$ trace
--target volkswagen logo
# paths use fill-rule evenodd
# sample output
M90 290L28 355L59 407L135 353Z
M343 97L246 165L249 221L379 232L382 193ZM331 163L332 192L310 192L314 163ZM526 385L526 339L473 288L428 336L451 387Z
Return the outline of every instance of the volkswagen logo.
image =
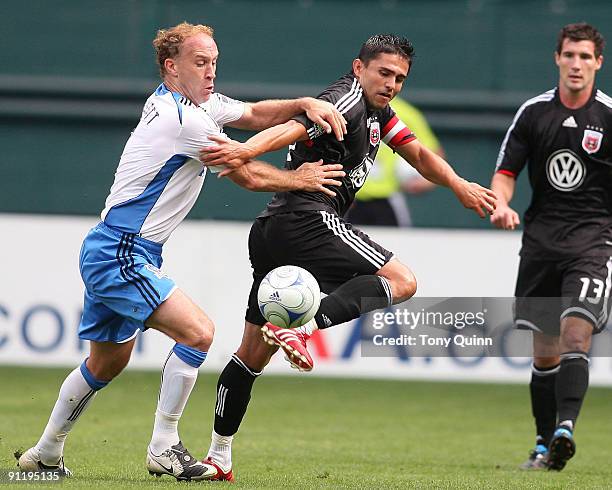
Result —
M583 182L586 174L586 170L584 165L578 156L570 150L564 149L554 152L549 158L547 164L547 176L551 185L558 190L565 192L571 191L579 187Z

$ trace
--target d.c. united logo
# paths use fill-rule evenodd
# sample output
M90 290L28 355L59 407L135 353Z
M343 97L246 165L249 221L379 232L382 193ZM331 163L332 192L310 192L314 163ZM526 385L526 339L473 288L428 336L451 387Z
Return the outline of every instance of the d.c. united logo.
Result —
M380 126L378 122L372 122L370 126L370 143L373 147L374 146L378 145L380 141Z
M600 132L588 129L585 129L582 141L582 147L587 153L591 154L596 152L600 149L602 140L604 135Z

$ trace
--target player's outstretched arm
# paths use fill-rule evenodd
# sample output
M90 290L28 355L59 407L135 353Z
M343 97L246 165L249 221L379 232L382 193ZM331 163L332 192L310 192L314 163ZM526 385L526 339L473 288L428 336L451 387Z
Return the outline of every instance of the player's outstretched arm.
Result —
M200 159L205 166L223 166L227 168L218 176L221 177L229 174L246 163L265 153L278 150L300 140L306 140L308 137L305 126L293 120L265 130L255 135L243 143L221 137L213 136L209 138L217 144L202 148L199 153Z
M261 130L286 122L291 118L304 112L310 120L321 127L328 133L333 132L338 140L342 140L346 131L346 121L333 104L329 102L309 97L290 100L266 100L245 105L245 111L242 117L236 121L227 124L240 129Z
M344 177L345 173L340 164L324 164L322 160L315 162L303 163L297 170L282 170L261 161L251 161L230 173L228 177L237 184L251 191L268 192L278 192L300 190L312 192L322 192L334 197L336 193L324 186L341 186L341 181L335 179Z
M414 140L409 143L393 148L398 153L418 171L424 177L434 183L450 188L455 194L464 207L474 210L481 218L494 212L496 205L497 197L493 191L473 182L469 182L457 175L449 164L443 159L425 147L418 140Z
M493 177L491 184L491 189L495 192L498 197L497 207L490 218L491 223L497 228L514 230L520 223L519 215L509 205L514 193L516 182L515 177L498 172Z

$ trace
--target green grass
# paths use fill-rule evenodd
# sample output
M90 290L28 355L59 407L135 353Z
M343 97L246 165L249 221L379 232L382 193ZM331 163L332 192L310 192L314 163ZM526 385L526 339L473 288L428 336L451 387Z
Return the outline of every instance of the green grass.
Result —
M562 473L518 471L517 467L525 458L533 437L527 386L364 380L322 379L306 375L297 377L263 377L257 383L245 423L234 443L234 468L238 482L231 489L252 488L606 488L612 484L611 446L612 424L612 389L590 388L577 431L578 453ZM76 476L61 485L76 488L161 488L187 485L163 476L160 480L149 476L144 467L145 452L150 436L159 380L158 373L126 372L100 393L68 438L64 457ZM14 451L33 446L42 431L67 369L0 368L2 395L0 399L0 469L14 469ZM182 440L194 454L204 457L212 425L216 376L201 375L181 422ZM9 485L20 488L42 488L42 484ZM218 482L195 484L222 487L229 485Z

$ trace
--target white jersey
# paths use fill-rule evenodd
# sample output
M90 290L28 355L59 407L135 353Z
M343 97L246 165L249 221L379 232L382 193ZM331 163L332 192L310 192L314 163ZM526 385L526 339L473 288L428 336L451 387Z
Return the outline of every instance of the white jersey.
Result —
M115 174L115 179L101 215L102 220L108 225L123 232L133 233L157 243L164 243L192 208L201 190L207 170L198 159L198 152L202 147L213 144L208 137L222 134L223 125L238 119L244 114L244 103L213 93L207 102L197 106L179 93L169 91L162 83L145 103L140 121L127 142Z

